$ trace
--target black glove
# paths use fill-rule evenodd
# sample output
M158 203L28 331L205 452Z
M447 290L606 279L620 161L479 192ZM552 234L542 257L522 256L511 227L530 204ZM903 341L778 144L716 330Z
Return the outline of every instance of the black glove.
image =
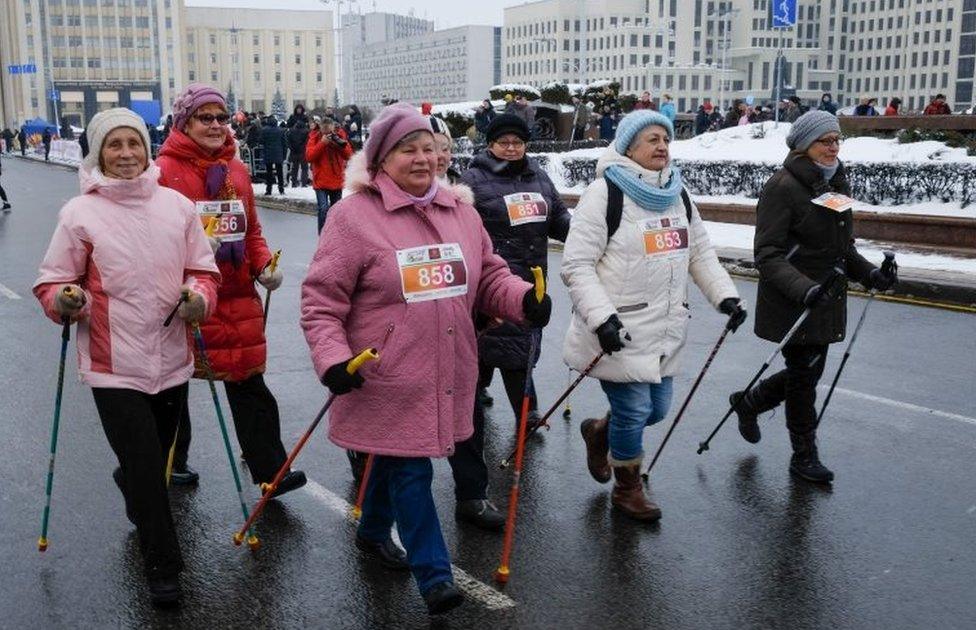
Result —
M816 284L808 290L803 300L804 306L811 309L815 309L825 303L829 297L829 285L825 284Z
M747 311L742 305L740 299L730 297L722 300L718 307L720 312L729 316L727 327L734 334L740 325L747 319Z
M352 358L329 367L322 378L322 383L328 387L335 396L349 393L353 389L360 389L366 380L357 372L352 374L348 374L347 367Z
M598 337L601 349L608 354L622 350L625 346L624 340L630 341L631 337L624 329L622 324L616 314L609 316L607 321L600 325L595 331Z
M897 271L892 270L891 274L887 274L881 269L873 269L869 275L870 288L883 292L893 287L897 281Z
M522 304L524 316L532 328L541 328L547 325L551 317L552 303L551 298L545 293L541 302L537 301L535 293L535 288L533 287L524 294Z

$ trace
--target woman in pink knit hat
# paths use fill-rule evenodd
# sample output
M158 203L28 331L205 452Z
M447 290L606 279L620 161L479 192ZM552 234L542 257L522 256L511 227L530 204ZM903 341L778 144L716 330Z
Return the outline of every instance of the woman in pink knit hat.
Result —
M505 261L495 254L475 208L436 180L437 155L429 121L408 104L400 103L386 107L374 121L365 148L351 160L345 181L353 193L332 207L302 289L302 324L318 377L338 398L331 409L329 438L340 447L374 455L355 544L390 569L411 570L431 615L447 612L463 600L455 586L431 491L432 467L429 458L451 456L457 444L473 434L472 414L477 376L477 349L472 314L476 311L536 328L547 323L552 305L548 296L537 302L532 285L511 274ZM381 359L350 375L346 369L350 359L368 346L378 348ZM391 529L395 522L406 553L391 540Z
M220 227L211 242L222 277L216 311L201 326L209 361L217 378L223 381L240 446L254 484L270 483L287 458L280 436L279 410L275 399L263 380L267 355L262 303L254 282L272 291L282 284L282 271L268 268L272 256L264 237L255 207L250 175L239 158L223 94L211 86L193 82L175 99L173 106L173 127L161 149L156 163L162 173L160 183L181 193L193 201L204 225L213 215L220 218ZM199 476L186 465L191 423L186 413L180 427L174 466L173 483L193 484ZM302 471L289 471L275 493L279 495L305 485L306 479ZM196 377L204 375L198 360Z

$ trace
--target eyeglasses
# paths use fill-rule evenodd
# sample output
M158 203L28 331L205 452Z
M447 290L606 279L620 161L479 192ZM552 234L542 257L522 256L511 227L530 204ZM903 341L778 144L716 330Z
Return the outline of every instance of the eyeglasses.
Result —
M828 147L835 145L840 146L843 140L842 138L838 136L839 137L822 138L815 141L823 146Z
M496 141L495 144L502 148L511 148L520 149L526 147L526 142L519 140L513 141Z
M191 116L203 124L207 126L211 125L215 121L222 125L227 124L231 117L230 115L225 113L217 114L203 113L205 114L196 114Z

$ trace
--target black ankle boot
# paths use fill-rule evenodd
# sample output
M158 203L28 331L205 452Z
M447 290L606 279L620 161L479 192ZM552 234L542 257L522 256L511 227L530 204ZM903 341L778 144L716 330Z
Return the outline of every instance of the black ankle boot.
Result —
M738 391L730 395L729 401L737 416L740 435L748 442L753 444L758 443L761 439L761 432L758 423L757 413L750 403L749 398L749 394Z
M158 578L150 578L148 581L150 596L153 605L160 607L170 607L178 605L182 594L178 575Z
M816 483L831 483L834 478L834 473L823 465L819 460L814 431L803 434L790 433L794 453L791 458L790 465L790 472L802 479Z

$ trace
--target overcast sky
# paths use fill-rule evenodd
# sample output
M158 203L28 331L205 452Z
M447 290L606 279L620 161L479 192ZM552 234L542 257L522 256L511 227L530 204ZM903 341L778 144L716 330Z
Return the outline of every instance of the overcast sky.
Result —
M343 12L370 12L374 10L384 12L407 14L412 9L415 16L434 20L437 29L473 24L484 24L501 26L503 17L503 8L525 3L521 0L374 0L358 0L354 2L343 2L342 8ZM296 10L322 9L324 5L316 0L186 0L186 6L200 6L258 8L270 9L285 8ZM335 1L330 1L327 6L335 11Z

